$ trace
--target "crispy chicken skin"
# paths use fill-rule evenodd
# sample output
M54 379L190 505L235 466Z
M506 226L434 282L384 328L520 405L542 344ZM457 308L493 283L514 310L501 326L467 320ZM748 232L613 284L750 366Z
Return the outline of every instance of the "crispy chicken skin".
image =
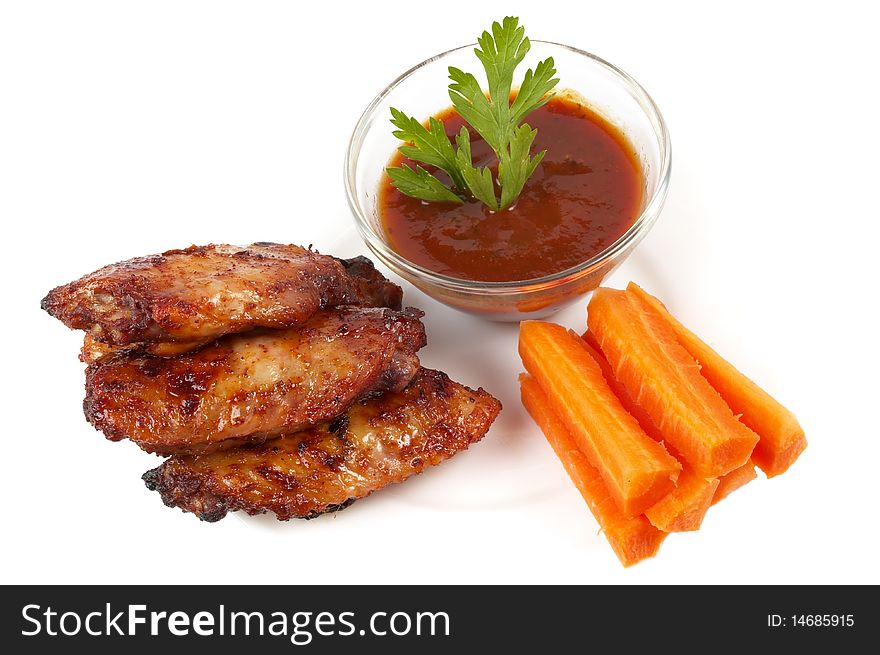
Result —
M41 307L71 328L86 330L94 340L115 347L161 342L189 342L198 346L225 334L242 332L256 327L285 328L300 324L323 308L345 305L401 309L402 289L383 277L365 257L342 261L295 245L256 243L246 247L226 245L194 246L157 255L137 258L105 267L74 282L53 289L42 301Z
M148 488L159 492L165 504L194 514L206 521L217 521L231 511L242 510L249 514L273 512L278 519L310 518L346 507L356 499L436 465L482 438L501 409L500 403L483 389L473 390L452 381L443 373L422 368L406 389L356 404L346 413L324 424L260 444L226 449L203 455L177 455L142 476Z
M83 346L81 350L79 360L87 364L92 364L106 360L115 355L122 353L143 353L161 357L171 357L195 350L215 340L209 339L197 341L173 342L157 342L153 343L143 342L126 346L112 346L96 339L90 333L86 333Z
M167 359L144 354L119 354L87 368L84 410L87 419L111 440L132 439L145 450L162 454L206 450L225 440L257 441L298 430L338 415L359 399L406 386L419 369L416 353L426 343L421 311L411 308L401 312L383 308L340 308L322 311L300 326L283 330L258 330L224 337L198 350Z

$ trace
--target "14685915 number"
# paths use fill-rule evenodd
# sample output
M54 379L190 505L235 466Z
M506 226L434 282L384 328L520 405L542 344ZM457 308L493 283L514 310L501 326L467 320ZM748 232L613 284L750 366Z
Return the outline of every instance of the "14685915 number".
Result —
M802 627L824 627L828 628L845 627L852 627L855 625L854 614L794 614L786 616L779 614L767 614L767 626L771 628Z
M790 617L792 626L803 627L852 627L854 624L854 615L850 614L795 614Z

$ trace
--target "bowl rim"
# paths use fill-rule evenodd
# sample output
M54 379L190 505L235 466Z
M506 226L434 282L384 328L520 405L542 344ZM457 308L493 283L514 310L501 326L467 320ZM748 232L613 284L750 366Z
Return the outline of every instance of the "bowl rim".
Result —
M558 272L532 279L507 281L478 281L441 274L410 261L391 247L376 231L361 211L356 194L356 166L363 143L377 108L391 92L422 68L438 60L466 49L477 47L476 43L459 46L433 56L408 69L389 84L367 105L357 122L348 143L343 168L345 190L348 203L362 237L373 252L381 258L390 260L412 275L446 288L467 292L478 290L491 293L519 292L556 286L559 282L582 277L618 254L644 235L657 219L667 196L671 170L671 141L666 123L654 100L632 76L604 59L586 51L569 45L547 40L531 39L532 43L561 48L585 57L604 68L619 80L646 114L658 140L661 158L657 187L631 226L613 243L586 261Z

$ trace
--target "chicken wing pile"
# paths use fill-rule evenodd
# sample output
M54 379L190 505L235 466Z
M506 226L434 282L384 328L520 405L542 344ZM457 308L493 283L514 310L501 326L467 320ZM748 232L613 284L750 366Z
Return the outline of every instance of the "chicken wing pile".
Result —
M111 440L129 439L146 451L169 457L164 463L142 476L148 488L158 491L165 503L213 522L238 509L253 515L272 511L279 519L308 518L347 507L355 500L437 464L482 438L501 409L500 403L483 389L473 390L450 380L444 373L421 368L417 352L427 343L420 309L402 308L402 290L387 279L364 257L342 260L293 245L258 243L245 247L224 245L194 246L108 266L49 292L41 306L69 327L87 332L81 358L87 365L84 410L87 420Z

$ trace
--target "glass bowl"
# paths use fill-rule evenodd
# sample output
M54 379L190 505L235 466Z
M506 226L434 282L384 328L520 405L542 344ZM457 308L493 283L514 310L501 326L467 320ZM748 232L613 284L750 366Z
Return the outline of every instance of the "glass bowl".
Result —
M645 90L628 74L594 55L563 44L532 40L531 48L518 74L549 56L554 58L560 81L557 89L570 89L584 98L590 107L620 129L633 147L641 163L645 185L641 211L631 227L612 245L579 265L536 279L505 282L485 282L462 279L436 273L406 259L389 246L380 222L378 194L386 166L400 143L392 134L390 106L401 108L411 115L426 119L450 106L447 67L452 66L471 71L481 69L474 52L475 43L448 51L423 62L397 78L369 104L354 129L345 159L345 184L347 197L361 235L369 248L386 266L433 298L454 308L493 320L510 321L546 317L595 289L632 251L656 221L666 197L671 169L671 146L666 126L658 108Z

